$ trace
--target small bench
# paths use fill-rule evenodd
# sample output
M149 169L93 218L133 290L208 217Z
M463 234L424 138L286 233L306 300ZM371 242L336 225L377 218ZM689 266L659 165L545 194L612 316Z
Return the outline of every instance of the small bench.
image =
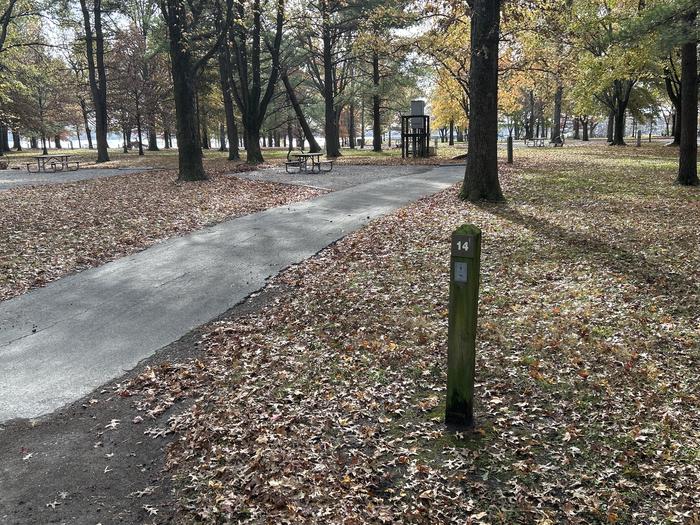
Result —
M560 136L556 136L552 141L554 147L563 147L564 145L565 140L564 137Z
M289 160L285 162L285 171L288 173L294 173L289 171L290 166L291 167L295 167L297 171L301 171L303 162L299 160Z

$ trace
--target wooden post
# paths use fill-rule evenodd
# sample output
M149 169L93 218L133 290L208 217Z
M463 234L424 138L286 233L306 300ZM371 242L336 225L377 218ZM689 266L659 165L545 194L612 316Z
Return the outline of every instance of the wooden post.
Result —
M451 244L450 294L448 336L448 365L447 396L445 420L448 425L473 427L473 398L475 367L475 351L480 270L481 230L476 226L468 224L460 227L452 233Z
M513 162L513 137L509 135L507 139L507 163L512 164Z

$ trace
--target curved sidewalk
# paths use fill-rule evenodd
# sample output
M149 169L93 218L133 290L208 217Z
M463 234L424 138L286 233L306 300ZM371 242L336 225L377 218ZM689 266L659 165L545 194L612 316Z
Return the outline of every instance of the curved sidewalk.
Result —
M426 168L424 172L363 184L289 206L275 208L231 220L182 237L174 238L138 253L65 278L11 300L0 303L0 422L10 419L38 417L80 398L198 326L220 315L263 286L266 280L288 266L310 257L331 243L359 228L369 220L447 187L463 178L463 168Z

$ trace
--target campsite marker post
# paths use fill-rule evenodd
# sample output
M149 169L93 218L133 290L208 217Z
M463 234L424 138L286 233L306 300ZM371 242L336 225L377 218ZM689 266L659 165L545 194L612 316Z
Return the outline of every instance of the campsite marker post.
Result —
M448 339L448 367L447 396L445 420L448 425L473 427L473 399L475 368L475 353L478 299L480 274L481 230L474 225L466 224L454 231L451 238L450 285Z

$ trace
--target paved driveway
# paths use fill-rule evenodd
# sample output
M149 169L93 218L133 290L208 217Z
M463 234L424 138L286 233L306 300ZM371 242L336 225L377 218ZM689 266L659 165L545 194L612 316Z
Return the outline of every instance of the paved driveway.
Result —
M0 422L13 418L41 416L80 398L198 326L218 316L264 286L266 280L288 266L308 258L333 242L361 227L370 220L449 186L463 178L463 167L424 167L407 174L382 179L327 194L312 200L272 209L234 219L184 236L171 239L138 253L62 279L18 297L0 303Z

